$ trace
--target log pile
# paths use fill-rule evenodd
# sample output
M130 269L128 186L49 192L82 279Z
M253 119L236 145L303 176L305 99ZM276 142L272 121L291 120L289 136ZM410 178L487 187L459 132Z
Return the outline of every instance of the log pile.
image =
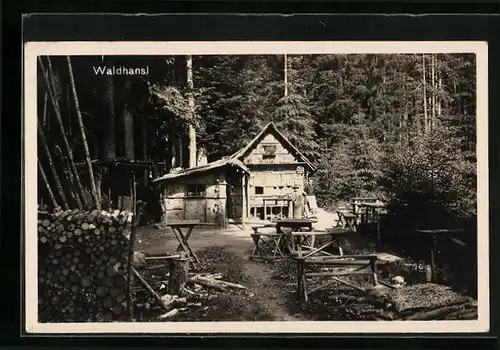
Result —
M383 285L368 288L364 293L356 290L342 289L331 290L320 292L314 297L306 308L313 312L319 312L330 320L436 320L475 320L478 316L477 303L474 299L457 294L445 286L431 283L400 287L396 289L388 288Z
M129 242L130 228L133 216L131 212L119 211L110 212L94 210L90 212L78 209L72 210L57 210L53 213L38 211L38 242L39 322L88 322L123 320L126 316L127 306L127 287Z

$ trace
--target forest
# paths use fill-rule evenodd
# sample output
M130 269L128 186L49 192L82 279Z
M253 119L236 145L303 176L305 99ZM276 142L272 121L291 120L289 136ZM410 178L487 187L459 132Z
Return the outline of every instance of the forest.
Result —
M199 153L203 149L209 162L232 154L255 136L271 120L305 154L319 167L308 190L317 196L319 205L328 208L355 196L376 195L384 197L403 218L405 212L420 212L418 225L437 225L442 221L470 219L476 216L476 79L474 54L334 54L329 55L267 55L235 56L225 55L183 56L117 56L39 57L38 97L39 165L43 173L56 175L47 180L54 193L50 196L41 185L40 195L46 202L64 206L99 205L109 200L101 189L102 168L88 172L90 162L123 159L148 162L163 165L152 176L157 176L173 167L189 167L189 145L196 141ZM148 67L148 75L117 75L95 74L95 67L102 66ZM182 149L178 160L172 160L176 146ZM146 196L147 189L139 189L139 196ZM144 184L151 175L144 172ZM61 168L66 176L56 176Z
M39 233L43 239L46 231L65 231L61 221L67 214L81 229L70 223L69 236L62 235L56 243L59 248L75 233L92 228L97 237L106 228L94 225L95 213L124 207L124 197L133 197L131 211L136 214L136 199L140 201L137 223L148 224L161 222L160 195L151 181L168 172L204 164L232 155L243 147L271 121L304 154L316 165L317 170L309 179L306 192L317 197L318 206L331 213L356 197L377 197L386 203L381 242L388 251L417 262L426 260L428 253L426 238L411 236L418 229L440 228L463 229L459 245L439 244L438 264L452 273L446 282L474 297L477 293L476 63L474 54L421 54L246 55L160 56L39 56L37 81L38 183L39 214L53 208L55 224L39 219ZM110 237L112 247L120 246L114 235L128 218L117 216ZM91 224L81 223L78 215L84 215ZM127 260L130 265L134 253L131 247ZM86 213L73 216L72 209ZM90 242L98 254L99 244ZM120 69L134 74L116 74ZM107 67L116 73L105 74ZM145 230L157 225L146 225Z

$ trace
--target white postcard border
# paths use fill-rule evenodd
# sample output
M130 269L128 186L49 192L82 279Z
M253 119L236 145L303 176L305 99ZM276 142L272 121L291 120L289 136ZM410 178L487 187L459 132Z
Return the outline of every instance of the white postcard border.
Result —
M289 41L276 42L270 41L228 41L180 42L29 42L24 45L24 79L23 83L24 109L23 129L25 178L24 199L24 245L20 248L25 250L24 282L25 296L25 328L28 333L69 334L91 333L95 334L112 333L158 334L173 333L381 333L474 333L490 331L489 252L488 141L488 42L478 41ZM148 55L225 54L286 54L295 54L416 53L476 53L477 101L477 146L478 260L478 320L468 321L323 321L285 322L169 322L99 323L38 323L37 239L37 122L37 57L45 55L129 55L144 56Z

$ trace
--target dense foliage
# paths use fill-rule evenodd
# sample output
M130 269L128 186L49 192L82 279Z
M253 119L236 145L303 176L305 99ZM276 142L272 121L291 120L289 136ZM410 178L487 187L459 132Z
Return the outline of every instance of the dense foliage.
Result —
M447 215L467 216L475 213L475 64L473 55L434 54L404 55L364 55L324 55L290 56L285 60L280 56L223 56L198 58L199 70L197 85L211 87L209 95L212 102L205 104L201 113L207 134L203 142L215 158L232 153L257 133L262 124L272 121L306 154L319 166L313 181L313 189L321 205L330 205L356 196L373 194L382 195L402 206L415 205L437 217L440 212ZM285 97L285 61L287 65L287 93Z
M458 217L475 215L475 189L476 180L475 163L476 94L475 57L471 54L399 54L385 55L365 54L327 55L209 56L192 56L192 67L194 87L190 89L186 83L186 60L185 56L167 57L144 56L140 57L102 58L100 62L150 67L149 76L125 77L114 81L86 73L85 66L100 60L74 57L76 82L92 157L126 156L126 146L109 147L110 127L123 128L120 123L127 125L127 108L134 116L135 122L148 119L149 134L132 135L144 144L144 157L161 161L167 157L166 144L169 138L187 138L187 124L195 125L197 144L206 150L209 161L232 154L257 134L264 125L271 121L305 154L319 167L310 184L321 206L329 206L356 196L373 194L382 195L400 208L414 207L429 214L429 220L440 215ZM52 80L64 113L71 110L70 102L65 104L65 66L53 58ZM69 121L70 142L77 145L81 142L73 124ZM115 132L117 146L127 137ZM76 158L83 159L80 147L75 146ZM46 115L47 106L40 103L40 114ZM45 116L42 125L50 129ZM44 101L43 88L38 101ZM55 137L48 131L49 141ZM134 126L131 133L139 133Z

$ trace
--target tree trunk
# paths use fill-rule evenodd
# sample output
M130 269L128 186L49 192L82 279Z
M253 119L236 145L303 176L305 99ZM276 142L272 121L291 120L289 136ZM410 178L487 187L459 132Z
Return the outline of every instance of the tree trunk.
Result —
M186 283L188 279L189 265L189 258L182 256L182 257L170 260L169 261L169 269L168 290L168 294L175 295L181 294L184 289Z
M70 57L66 55L67 65L68 65L69 79L70 86L72 90L73 101L75 106L75 109L80 130L84 149L85 157L88 168L92 196L94 200L95 208L100 211L101 209L101 204L100 199L97 192L95 179L91 161L84 127L77 94L76 89Z
M44 149L54 181L60 197L62 201L64 209L69 209L69 207L67 199L55 166L53 160L50 150L47 144L45 136L43 130L39 121L38 120L37 126L38 124L38 131L42 145Z
M54 110L61 134L63 141L68 157L70 166L76 181L76 182L80 196L84 201L86 197L83 188L75 162L73 152L67 139L61 114L58 102L52 91L51 86L47 72L44 67L43 63L39 55L38 60L44 79L45 86L46 88L53 106ZM50 58L47 58L49 61L50 63Z
M48 99L48 95L46 92L44 95L44 99L43 116L43 126L46 127L47 125L47 115Z
M144 161L148 161L148 143L147 122L147 118L148 117L144 116L141 118L142 144L142 157ZM148 177L149 179L149 170L145 169L143 173L143 183L145 188L147 188L149 182Z
M425 54L423 54L422 57L422 61L423 71L422 75L423 83L423 100L424 120L424 133L427 133L428 129L428 123L427 104L427 100L426 91L427 87L426 86L426 71L425 58Z
M287 54L284 54L284 96L286 97L288 94L288 61Z
M186 57L187 79L187 86L189 93L190 119L191 121L189 125L189 168L197 166L196 132L194 124L195 111L194 110L194 98L193 93L194 87L192 67L192 56L190 55Z
M105 122L103 126L103 159L108 160L116 159L115 129L115 118L114 95L114 81L112 75L106 75L104 79L104 93L105 113Z
M434 125L436 117L436 90L435 69L435 54L431 55L431 65L432 93L432 115L431 128Z
M38 166L40 174L45 184L50 198L53 204L54 208L59 207L59 206L51 188L49 183L45 172L39 160L38 161Z
M439 117L441 116L442 106L442 101L440 97L438 96L437 112L437 116ZM442 78L439 74L439 84L438 82L439 88L439 92L441 95L442 91Z
M84 209L83 201L86 199L83 198L81 199L77 191L73 191L76 187L76 183L72 172L67 158L64 154L60 147L56 145L54 148L56 156L58 157L64 169L64 175L68 179L71 186L71 190L70 193L71 197L76 204L79 209Z
M130 112L128 103L126 102L130 91L132 82L128 78L124 85L124 105L123 114L124 136L124 141L125 157L129 160L135 160L134 143L134 122L132 113Z

